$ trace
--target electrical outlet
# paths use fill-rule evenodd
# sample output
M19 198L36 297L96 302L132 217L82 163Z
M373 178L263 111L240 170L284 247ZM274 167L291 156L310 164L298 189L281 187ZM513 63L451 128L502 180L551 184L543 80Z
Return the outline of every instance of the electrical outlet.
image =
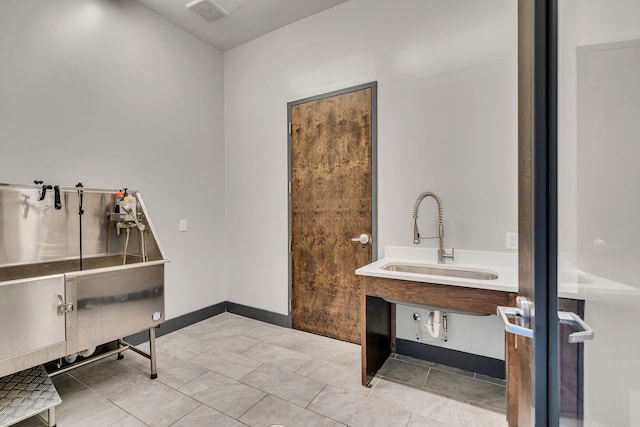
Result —
M517 250L518 248L518 233L506 233L506 249L513 249Z
M186 232L187 230L187 221L186 219L183 219L179 220L179 231L182 232Z

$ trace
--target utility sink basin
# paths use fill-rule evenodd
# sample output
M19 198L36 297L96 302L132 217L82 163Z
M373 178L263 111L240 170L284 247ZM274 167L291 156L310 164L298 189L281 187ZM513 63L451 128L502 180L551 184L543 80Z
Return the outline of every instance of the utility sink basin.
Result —
M429 275L461 278L477 280L494 280L498 278L498 275L494 272L485 270L465 269L432 265L404 264L392 263L381 267L384 270L398 272L402 272Z

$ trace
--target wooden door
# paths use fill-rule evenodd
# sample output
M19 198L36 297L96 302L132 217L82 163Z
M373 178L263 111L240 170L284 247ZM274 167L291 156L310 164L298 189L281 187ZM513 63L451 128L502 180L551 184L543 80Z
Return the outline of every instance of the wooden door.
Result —
M534 79L533 70L533 14L534 0L518 0L518 102L519 106L518 119L518 175L518 199L519 245L518 249L519 287L519 295L530 298L533 294L533 256L534 233L533 186L534 124L532 119ZM509 398L508 419L510 426L530 427L532 423L532 359L533 344L529 338L514 337L507 343L514 346L517 363L513 372L510 373L511 379L518 381L517 396L513 399Z
M297 329L356 343L360 343L360 281L353 271L372 261L372 245L351 241L364 233L371 236L373 231L372 207L373 199L372 183L373 107L375 100L375 83L352 90L347 90L290 104L291 252L291 306L292 326Z

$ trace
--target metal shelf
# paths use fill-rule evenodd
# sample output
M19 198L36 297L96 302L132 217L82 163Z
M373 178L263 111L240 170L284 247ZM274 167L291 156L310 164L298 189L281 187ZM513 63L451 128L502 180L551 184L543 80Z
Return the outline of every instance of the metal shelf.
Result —
M0 378L0 427L10 426L45 411L49 412L48 417L49 427L55 427L55 417L54 408L62 402L58 393L43 366L41 365L9 375Z

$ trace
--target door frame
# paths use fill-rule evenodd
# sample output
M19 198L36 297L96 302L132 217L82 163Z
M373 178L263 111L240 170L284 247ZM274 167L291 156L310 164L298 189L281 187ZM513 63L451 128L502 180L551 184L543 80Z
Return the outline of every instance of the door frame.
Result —
M287 163L288 207L288 305L287 327L292 328L292 252L291 248L292 234L291 169L292 164L291 153L292 136L291 123L291 111L294 106L302 104L366 89L371 89L371 167L372 197L371 201L372 223L372 241L371 262L377 260L378 254L378 218L377 173L378 169L377 148L377 81L362 84L289 102L287 104Z
M531 350L531 408L518 408L526 414L531 410L530 417L524 417L524 421L531 420L535 426L559 426L559 368L557 259L558 253L558 213L557 104L558 0L519 0L519 43L529 44L530 51L519 57L519 73L532 73L520 88L519 101L521 121L530 120L530 126L520 129L519 143L521 152L519 156L519 228L522 232L519 251L519 292L532 299L535 304L535 314L531 316L534 335ZM521 33L522 27L529 26L525 31Z

